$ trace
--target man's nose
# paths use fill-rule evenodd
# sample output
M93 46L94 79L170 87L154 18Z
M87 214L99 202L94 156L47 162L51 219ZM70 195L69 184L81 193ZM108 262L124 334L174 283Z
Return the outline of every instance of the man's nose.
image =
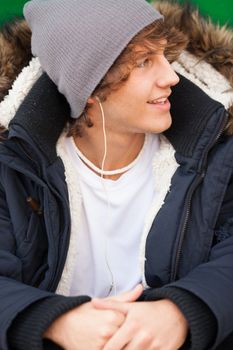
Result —
M156 84L157 82L157 86L162 87L168 87L176 85L179 81L180 80L177 74L174 70L169 62L168 62L166 58L164 58L161 68L159 76L157 79Z

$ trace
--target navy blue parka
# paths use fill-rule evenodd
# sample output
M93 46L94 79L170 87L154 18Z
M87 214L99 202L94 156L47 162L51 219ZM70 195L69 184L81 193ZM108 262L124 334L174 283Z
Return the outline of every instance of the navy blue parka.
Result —
M146 251L145 276L149 289L144 292L141 300L157 300L161 298L170 298L180 307L189 321L191 340L184 345L189 349L215 349L233 330L233 166L233 138L226 133L228 118L227 112L221 104L213 100L196 86L182 76L181 81L174 89L171 99L173 124L165 134L168 139L176 150L176 159L179 165L172 179L171 186L164 203L154 220L146 242ZM56 296L55 291L63 270L69 243L70 225L70 217L68 195L63 163L56 153L56 143L69 118L69 107L66 101L44 72L35 84L19 108L0 144L0 326L0 349L43 349L41 334L56 317L67 310L89 300L88 296L70 297Z

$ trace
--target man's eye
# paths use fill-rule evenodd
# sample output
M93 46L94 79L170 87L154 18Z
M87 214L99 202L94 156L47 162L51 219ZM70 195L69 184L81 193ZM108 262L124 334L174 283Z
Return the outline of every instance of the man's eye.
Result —
M136 66L139 68L143 68L149 65L151 61L149 58L147 58L141 61L137 62Z

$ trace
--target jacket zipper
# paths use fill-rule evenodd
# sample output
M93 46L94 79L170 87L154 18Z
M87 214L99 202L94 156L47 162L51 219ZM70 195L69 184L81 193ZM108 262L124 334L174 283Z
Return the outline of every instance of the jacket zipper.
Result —
M203 180L205 176L208 156L209 153L212 148L217 142L221 136L226 126L226 124L228 119L228 115L229 114L225 113L225 117L223 121L222 120L217 135L215 135L213 140L208 147L205 152L203 159L202 165L201 165L199 173L193 182L189 190L186 198L185 209L185 214L184 219L179 235L178 245L177 247L176 254L173 265L171 269L171 275L170 282L174 282L177 278L178 270L180 263L183 243L186 232L191 209L192 197L195 191L199 185Z

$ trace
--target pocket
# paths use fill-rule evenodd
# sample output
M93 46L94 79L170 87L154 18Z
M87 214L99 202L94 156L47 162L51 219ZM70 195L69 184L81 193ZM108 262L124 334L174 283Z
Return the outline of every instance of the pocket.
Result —
M32 212L29 218L23 235L23 239L19 237L18 241L17 252L17 256L21 258L21 259L25 259L28 255L29 254L37 254L37 250L39 254L39 252L43 245L46 244L45 242L47 238L44 223L44 218L33 212Z
M39 223L41 219L36 213L32 212L28 222L28 227L26 231L26 236L25 234L24 242L27 243L32 242L34 238L36 234L37 236L38 231Z

